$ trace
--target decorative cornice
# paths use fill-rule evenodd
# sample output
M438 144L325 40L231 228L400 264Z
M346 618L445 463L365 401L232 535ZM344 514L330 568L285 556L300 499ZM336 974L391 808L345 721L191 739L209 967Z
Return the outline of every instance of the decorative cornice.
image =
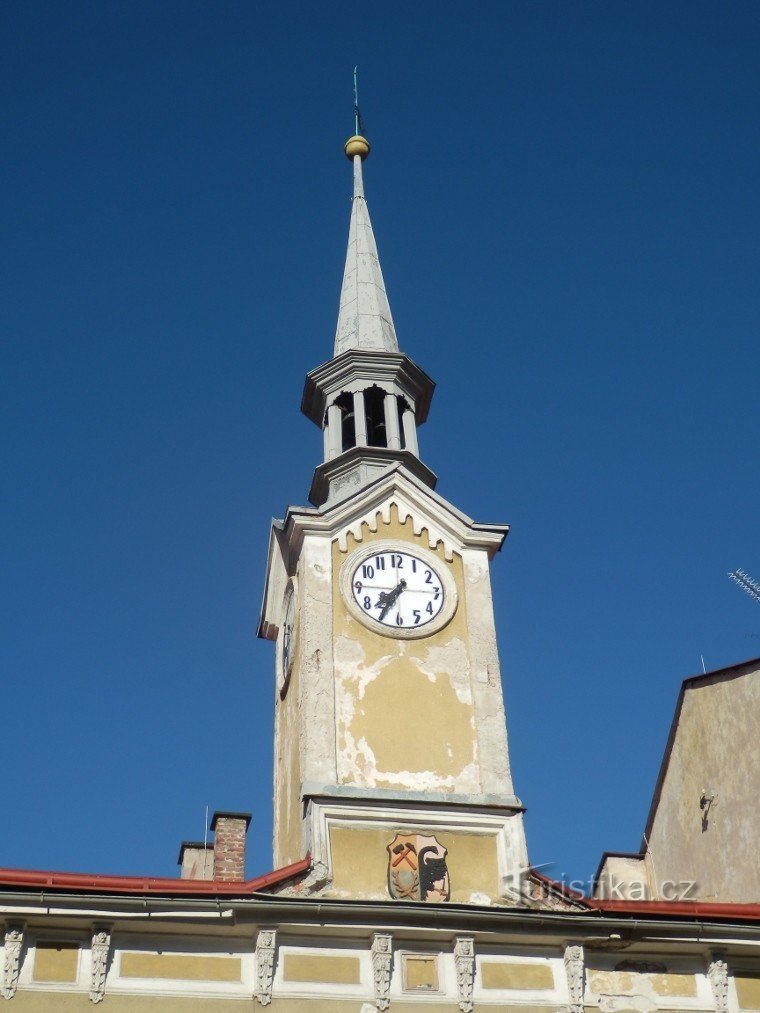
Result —
M300 410L321 429L327 405L341 392L364 389L374 383L395 383L413 404L417 426L426 421L436 383L410 358L404 353L353 349L345 352L313 369L306 377Z
M386 470L398 465L402 466L428 487L434 488L438 478L421 460L408 450L356 446L329 461L320 464L315 470L309 494L309 501L320 507L329 500L335 503L349 497L353 497L362 486L367 486Z

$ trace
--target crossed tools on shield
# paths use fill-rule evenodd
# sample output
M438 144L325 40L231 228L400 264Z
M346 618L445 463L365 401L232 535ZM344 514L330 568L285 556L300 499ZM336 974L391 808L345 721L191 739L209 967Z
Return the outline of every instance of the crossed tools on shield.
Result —
M417 869L417 862L411 860L410 855L414 855L416 860L416 849L412 843L407 843L398 846L394 851L397 857L391 861L392 868L396 868L404 860L415 872Z

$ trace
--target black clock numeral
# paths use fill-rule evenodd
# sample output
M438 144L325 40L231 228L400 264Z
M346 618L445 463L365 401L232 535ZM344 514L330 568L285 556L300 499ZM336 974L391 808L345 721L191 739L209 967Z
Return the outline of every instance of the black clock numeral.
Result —
M440 595L440 591L441 591L440 587L436 586L434 588L434 600L437 600Z
M432 583L432 574L431 570L427 569L425 571L426 576L425 577L425 583L428 584Z
M404 625L404 621L402 617L400 612L398 612L396 618L396 625L398 626L402 626Z
M362 589L363 585L361 581L357 580L354 585L355 591L356 589L357 594L360 594Z
M432 602L430 602L425 606L425 610L428 614L432 616L433 614L433 606Z
M399 569L403 569L403 556L396 554L391 554L391 566Z
M365 610L369 610L371 607L371 600L370 596L365 596L363 600L363 606Z
M362 574L365 579L373 579L375 575L375 570L373 566L368 564L362 566Z
M419 623L421 619L421 614L419 610L415 609L413 611L414 622L416 626Z
M413 573L416 573L417 569L417 565L416 561L412 556L411 560L412 570Z
M385 559L383 555L378 555L375 560L376 567L378 571L385 569Z

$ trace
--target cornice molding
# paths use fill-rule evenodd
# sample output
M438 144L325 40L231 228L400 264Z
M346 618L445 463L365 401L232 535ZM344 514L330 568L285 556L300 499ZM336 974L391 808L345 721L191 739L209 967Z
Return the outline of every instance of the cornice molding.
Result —
M395 382L401 390L413 403L417 425L424 423L427 418L435 384L433 380L411 359L405 353L352 349L318 366L307 375L301 402L301 411L321 428L327 404L336 395L345 390L362 389L376 381L390 383Z

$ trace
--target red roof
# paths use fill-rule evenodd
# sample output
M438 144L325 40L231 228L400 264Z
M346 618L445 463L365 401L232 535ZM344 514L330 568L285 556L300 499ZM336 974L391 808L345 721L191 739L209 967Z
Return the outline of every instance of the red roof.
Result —
M221 896L246 896L282 884L307 872L311 864L311 856L307 855L304 859L285 867L242 882L206 881L172 878L159 878L38 871L0 868L0 889L9 888L118 894L166 894ZM604 900L587 897L540 873L532 872L536 877L588 910L609 914L645 916L671 916L695 919L760 920L760 904L741 904L735 903Z
M760 903L725 903L690 901L675 901L653 900L647 901L609 900L586 898L585 901L590 908L600 910L606 913L615 913L635 915L666 916L680 916L695 919L727 919L739 921L748 920L760 920Z
M531 870L531 875L540 880L569 899L589 909L611 914L685 917L696 919L760 920L760 903L724 903L692 901L635 900L599 899L586 896L535 870Z
M137 894L190 894L236 896L255 893L280 884L307 871L312 863L308 854L304 859L285 867L242 882L208 881L174 878L156 878L133 876L120 876L11 869L0 868L0 888L10 887L104 893Z

